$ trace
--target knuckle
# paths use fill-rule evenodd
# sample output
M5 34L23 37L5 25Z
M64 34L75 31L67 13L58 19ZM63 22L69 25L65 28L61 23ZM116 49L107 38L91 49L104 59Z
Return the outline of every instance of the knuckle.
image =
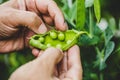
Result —
M38 28L41 23L42 25L42 20L40 18L37 14L33 12L28 12L31 14L28 14L32 17L29 17L29 23L31 24L27 25L32 28L35 27L33 28Z
M59 54L57 55L61 55L61 51L59 49L52 47L50 48L48 49L52 51L54 51L52 52Z
M4 15L4 17L9 19L10 17L14 18L17 14L18 13L14 10L10 8L6 9L4 9L2 14ZM7 14L3 14L5 13L7 13ZM4 18L3 17L3 19L4 19Z

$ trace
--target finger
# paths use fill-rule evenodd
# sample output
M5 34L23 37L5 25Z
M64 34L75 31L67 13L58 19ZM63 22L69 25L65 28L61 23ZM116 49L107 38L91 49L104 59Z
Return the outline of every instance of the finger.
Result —
M55 72L53 72L56 77L58 77L57 65L56 67L55 65L54 71ZM40 57L44 52L42 49L38 54L37 57Z
M54 71L55 72L53 72L56 77L58 76L57 66L55 66ZM40 57L44 52L42 49L38 54L38 57Z
M0 53L8 53L13 51L17 51L22 49L24 45L23 42L23 38L19 38L19 39L12 40L0 41Z
M40 13L36 6L35 0L18 0L18 3L19 9L24 10L26 10L26 7L29 12L30 11L37 13L39 16L40 14ZM52 18L49 17L51 16L43 15L42 16L43 18L47 24L52 24L53 22ZM26 6L25 5L26 2ZM43 4L44 4L44 3L43 2Z
M78 65L79 66L81 62L80 61L80 51L78 46L76 45L74 46L68 50L68 66L69 70L72 66L77 66Z
M30 46L29 41L31 37L31 36L36 35L34 34L36 33L31 30L27 28L25 28L24 32L24 36L25 46L28 47L29 46L32 50L33 48L34 47Z
M0 25L1 25L0 28L0 40L4 40L10 38L10 36L15 36L13 37L17 36L16 37L18 36L17 33L19 30L18 28L14 28L7 25L3 22L1 22ZM23 32L22 34L20 35L23 36L23 33L24 33L23 30L20 31ZM3 18L3 20L4 20L4 19ZM15 33L16 33L16 34L15 35Z
M57 64L54 69L53 76L54 74L56 78L57 77L59 76L58 71Z
M42 55L44 52L45 51L41 50L38 55L38 57Z
M18 25L26 26L33 31L37 33L44 33L48 30L47 29L44 23L40 17L36 14L32 12L27 11L23 11L19 10L11 9L11 13L9 13L11 19L12 16L12 20L10 20L12 24L13 23L14 26L20 26Z
M40 15L39 11L37 10L35 0L24 0L24 1L26 4L27 10L30 11L34 12ZM20 0L20 1L21 1L22 0Z
M61 79L64 80L74 80L69 78L63 78L65 79Z
M52 48L48 48L48 49L44 51L43 55L41 55L39 59L44 61L44 63L48 64L45 66L49 66L49 71L48 71L50 75L52 75L54 71L54 69L57 63L59 63L63 57L63 55L62 51L58 50L60 49Z
M51 0L51 1L52 2L48 3L52 5L48 5L48 12L50 16L51 16L54 21L54 22L56 29L64 31L68 28L63 16L62 11L60 10L55 2Z
M33 48L32 50L32 54L36 57L38 57L42 55L44 51L36 49L37 48Z
M18 2L18 6L20 10L26 10L26 5L24 0L17 0Z
M9 7L13 8L18 9L18 4L17 0L8 0L8 1L0 5L4 7Z
M34 48L32 50L32 54L36 57L39 55L40 51L38 49Z
M61 11L58 7L56 3L52 0L36 0L36 5L38 9L41 13L46 14L46 13L50 15L53 20L56 27L56 29L62 30L63 31L67 29L68 28L66 23L65 22L63 15Z
M74 46L70 49L68 51L68 69L69 69L66 76L72 78L74 80L82 80L82 68L80 58L80 51L78 46L76 45ZM74 76L73 77L73 75L74 75Z
M62 60L58 65L59 73L59 78L62 79L64 78L67 71L67 52L64 52L64 56Z
M53 20L49 15L44 15L42 16L44 21L45 22L49 25L53 26L54 25Z

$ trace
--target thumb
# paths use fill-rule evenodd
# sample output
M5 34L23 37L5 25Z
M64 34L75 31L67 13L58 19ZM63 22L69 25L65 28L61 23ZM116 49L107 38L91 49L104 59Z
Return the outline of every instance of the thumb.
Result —
M63 57L63 53L60 49L54 48L47 48L49 49L45 50L45 53L44 51L42 55L38 57L41 61L42 58L42 62L43 60L46 65L47 67L48 65L49 69L50 75L53 74L54 69L56 65L57 64L61 61Z
M18 26L23 25L21 26L26 26L30 29L36 33L43 33L47 31L47 29L43 21L42 20L36 13L27 11L19 10L14 9L13 13L11 14L15 16L12 16L12 21L14 24L14 26ZM10 17L11 19L11 16Z

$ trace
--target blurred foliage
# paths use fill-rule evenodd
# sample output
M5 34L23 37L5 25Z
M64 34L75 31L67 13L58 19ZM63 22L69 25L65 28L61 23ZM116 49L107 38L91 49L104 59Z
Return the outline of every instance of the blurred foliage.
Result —
M1 69L0 76L0 80L8 80L8 78L13 71L23 64L24 64L29 61L35 58L34 57L32 54L30 49L24 49L24 50L16 52L14 52L6 54L0 54L0 71Z
M81 56L84 74L83 72L83 80L116 80L120 79L120 34L120 9L119 11L120 5L119 6L120 1L118 0L55 0L56 2L63 12L65 19L69 26L69 29L84 30L88 32L92 37L92 38L87 37L86 35L82 35L79 39L79 41L78 45L80 46L81 50ZM0 70L2 70L0 73L0 80L7 80L10 74L17 68L21 65L33 59L34 58L32 54L30 49L25 49L23 50L18 52L14 52L10 54L1 54L0 57L0 61L1 67L0 65ZM0 0L0 4L1 3L7 0ZM78 5L81 4L83 5ZM80 16L83 15L82 17Z
M9 1L7 0L0 0L0 4L4 2Z

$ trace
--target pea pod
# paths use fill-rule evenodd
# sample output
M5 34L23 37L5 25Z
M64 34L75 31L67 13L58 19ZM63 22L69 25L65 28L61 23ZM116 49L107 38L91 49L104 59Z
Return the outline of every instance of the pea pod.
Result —
M53 30L50 31L44 34L37 34L31 37L29 44L34 47L40 49L44 50L48 48L49 47L54 47L62 49L64 51L68 49L72 46L76 44L77 44L78 40L78 38L80 35L86 33L84 34L88 34L88 33L84 31L79 31L81 32L74 30L68 30L64 32Z

